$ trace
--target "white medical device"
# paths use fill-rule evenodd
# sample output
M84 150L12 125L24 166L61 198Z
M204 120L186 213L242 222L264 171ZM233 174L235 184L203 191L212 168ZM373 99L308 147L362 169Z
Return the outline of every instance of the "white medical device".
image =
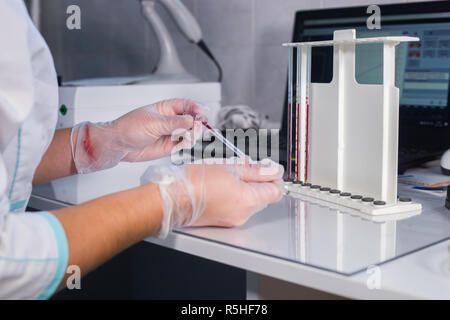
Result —
M191 42L197 45L211 60L216 66L218 70L218 82L222 81L222 70L220 65L205 43L202 39L202 32L198 23L192 14L183 4L180 0L140 0L142 13L154 31L159 45L160 56L155 71L151 74L145 74L123 77L105 78L85 79L66 82L63 85L81 86L147 84L152 83L192 83L201 81L197 77L189 73L182 64L179 58L176 47L167 28L156 10L156 3L162 4L176 23L180 30L186 37Z
M395 46L401 42L419 40L418 38L402 36L394 37L356 38L354 29L334 31L334 40L283 44L289 48L288 109L288 142L287 189L294 196L299 194L355 209L367 214L377 215L421 210L421 205L413 202L409 199L397 198L398 119L399 107L399 90L395 85ZM358 84L355 79L355 44L383 43L383 85ZM311 48L318 46L334 46L334 75L331 83L311 83L310 77L311 63Z
M180 0L140 0L142 12L144 16L155 32L160 48L160 57L156 69L151 78L147 79L141 79L140 82L153 82L155 78L160 80L168 78L171 79L179 79L192 82L199 81L196 77L188 73L181 63L171 36L156 10L155 6L157 2L163 5L176 23L180 30L190 42L195 43L214 63L217 67L219 72L219 82L221 81L222 73L221 68L217 61L208 48L202 39L202 32L198 23L192 14L183 4Z
M181 63L177 53L175 45L169 32L155 9L156 0L141 0L141 7L143 15L152 27L155 32L159 44L160 52L160 56L158 64L153 75L162 78L168 77L171 79L177 79L189 82L195 82L199 80L196 77L188 73ZM201 32L199 27L194 18L179 0L175 6L172 0L158 0L162 3L165 4L169 12L173 12L174 20L178 22L181 29L186 36L190 36L201 37ZM151 81L154 79L150 79L147 81Z

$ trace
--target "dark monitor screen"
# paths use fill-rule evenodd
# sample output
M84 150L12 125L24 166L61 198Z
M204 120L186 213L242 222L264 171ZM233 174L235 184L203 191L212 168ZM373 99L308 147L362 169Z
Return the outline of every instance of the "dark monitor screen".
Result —
M444 150L450 147L449 81L450 77L450 1L430 2L381 6L381 29L368 30L366 21L369 16L366 12L367 6L360 7L305 11L297 12L293 35L293 42L332 40L334 30L355 28L358 38L369 37L405 35L419 37L420 42L402 43L396 47L396 85L400 91L400 148L410 148L435 150ZM367 84L381 84L383 76L382 69L383 61L382 44L364 44L356 46L355 73L356 82ZM314 47L312 51L311 82L331 82L333 74L333 47ZM287 102L285 101L282 129L281 135L285 135L287 121L286 116Z

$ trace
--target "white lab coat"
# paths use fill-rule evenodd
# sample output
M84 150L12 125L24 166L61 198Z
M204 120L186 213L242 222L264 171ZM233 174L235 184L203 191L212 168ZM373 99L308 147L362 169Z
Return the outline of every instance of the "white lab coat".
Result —
M0 299L26 299L47 298L53 294L64 274L67 266L68 254L67 240L62 226L54 216L47 212L32 213L25 210L31 191L34 172L51 140L55 129L58 104L57 80L50 52L43 39L32 23L22 0L0 0L0 41L1 45L0 56Z

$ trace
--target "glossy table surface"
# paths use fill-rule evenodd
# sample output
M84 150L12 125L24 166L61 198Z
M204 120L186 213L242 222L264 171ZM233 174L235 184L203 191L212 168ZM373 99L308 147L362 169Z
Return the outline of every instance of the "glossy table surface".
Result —
M329 208L311 201L305 201L286 196L278 203L270 205L262 211L254 215L244 226L236 228L183 228L175 232L259 253L318 268L343 274L350 275L367 268L368 266L382 263L416 251L450 238L450 211L444 207L444 194L435 194L415 190L400 185L398 193L422 204L422 214L405 214L393 216L381 216L374 218L353 212L343 207L342 211Z
M380 299L416 298L425 299L450 299L450 211L444 207L445 193L437 194L413 190L408 187L399 185L399 195L409 197L423 205L422 213L370 218L345 209L338 210L314 203L312 199L304 201L285 196L279 203L271 205L253 216L245 225L235 228L186 228L175 230L164 240L153 237L145 239L152 243L239 268L255 273L351 298ZM41 210L52 210L72 204L33 194L28 206ZM377 290L370 289L366 283L371 276L367 267L373 265L378 267L382 276L381 287Z

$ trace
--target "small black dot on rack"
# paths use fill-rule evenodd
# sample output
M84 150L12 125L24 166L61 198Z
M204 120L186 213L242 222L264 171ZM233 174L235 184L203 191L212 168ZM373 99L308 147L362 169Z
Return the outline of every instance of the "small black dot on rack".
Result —
M401 202L411 202L412 201L411 198L405 197L400 197L399 200Z
M343 192L339 195L342 197L350 197L351 195L351 193L347 192Z
M378 201L374 201L373 204L376 205L381 206L386 204L386 202L384 201L376 200Z
M342 191L335 189L333 189L329 191L331 194L340 194L341 192Z
M332 188L326 187L321 187L320 190L321 191L329 192L331 189Z
M351 195L351 199L358 200L359 200L363 198L361 195L353 195L352 197Z
M311 187L311 183L303 183L302 186L307 187Z
M374 200L375 199L370 197L369 197L362 198L362 201L365 202L373 202Z
M313 185L312 184L311 189L319 189L322 187L319 185Z

